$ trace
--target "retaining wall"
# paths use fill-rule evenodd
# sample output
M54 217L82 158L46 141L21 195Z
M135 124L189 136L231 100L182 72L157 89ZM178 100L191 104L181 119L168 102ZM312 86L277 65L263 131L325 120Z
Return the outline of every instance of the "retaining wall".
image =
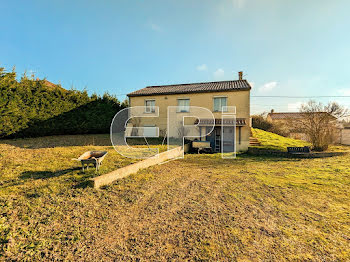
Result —
M92 186L97 189L103 186L111 183L117 180L125 177L137 172L141 169L149 167L163 162L172 159L179 157L183 155L183 151L182 147L178 147L171 150L161 153L156 157L154 157L144 160L116 170L111 172L91 179Z
M321 152L301 153L296 153L296 154L280 151L267 149L250 147L249 148L247 153L252 155L269 156L279 157L296 158L323 158L328 157L341 156L347 154L347 152Z

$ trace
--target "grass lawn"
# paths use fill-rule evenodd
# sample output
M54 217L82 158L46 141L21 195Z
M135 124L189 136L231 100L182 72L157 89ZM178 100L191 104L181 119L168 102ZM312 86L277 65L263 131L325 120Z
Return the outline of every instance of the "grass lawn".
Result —
M85 182L89 179L100 174L104 174L136 162L140 160L123 157L117 153L112 146L108 135L100 135L70 136L56 136L40 138L9 140L0 140L0 168L1 172L0 189L0 196L12 193L23 192L29 195L34 195L42 193L56 193L63 189L74 187L84 186ZM108 151L108 154L103 163L98 174L95 172L95 168L91 166L88 171L82 172L81 165L79 161L72 161L72 158L76 158L86 151L97 150ZM159 146L161 152L166 150L166 146Z
M80 187L81 181L95 174L92 170L85 174L69 168L79 165L69 160L87 149L109 150L103 173L131 160L122 159L104 140L102 136L73 136L70 143L68 138L41 139L0 142L0 260L83 260L87 261L106 260L187 260L243 261L276 260L344 261L350 258L350 155L321 159L285 159L239 155L236 160L221 159L220 154L204 155L186 155L185 159L173 161L143 170L101 190ZM56 143L60 146L52 147Z
M285 137L269 132L255 128L252 128L252 136L256 138L260 141L261 145L262 146L254 146L257 147L281 151L287 151L287 147L296 147L311 146L310 143L300 140L293 139Z

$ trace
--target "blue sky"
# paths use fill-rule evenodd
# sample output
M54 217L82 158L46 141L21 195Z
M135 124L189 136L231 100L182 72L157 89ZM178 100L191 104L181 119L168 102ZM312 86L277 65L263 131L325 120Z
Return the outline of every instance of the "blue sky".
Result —
M91 93L96 92L101 94L107 91L118 96L121 100L125 98L125 94L148 85L155 85L237 79L237 72L243 70L246 78L253 85L252 96L259 96L324 96L350 96L350 21L348 13L350 2L339 0L335 1L313 0L306 1L296 0L166 0L76 1L55 0L53 1L4 1L0 6L1 15L0 52L0 65L10 69L14 66L19 73L34 72L40 78L46 77L50 82L61 83L64 88L74 87L80 90L86 88ZM252 97L252 112L268 110L273 108L277 111L295 111L300 103L307 101L307 98L272 98ZM337 98L318 98L324 102L335 100L350 107L350 97Z

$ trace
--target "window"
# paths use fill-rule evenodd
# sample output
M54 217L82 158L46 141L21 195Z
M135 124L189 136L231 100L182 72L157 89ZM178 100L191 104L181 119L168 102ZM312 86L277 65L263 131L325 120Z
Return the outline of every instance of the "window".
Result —
M214 97L214 110L215 112L222 111L223 111L223 108L221 107L226 107L227 105L227 97ZM227 111L227 108L224 108L224 111Z
M178 99L178 112L189 112L189 109L190 99Z
M155 111L155 100L146 100L145 103L146 108L145 111L147 113L154 113Z

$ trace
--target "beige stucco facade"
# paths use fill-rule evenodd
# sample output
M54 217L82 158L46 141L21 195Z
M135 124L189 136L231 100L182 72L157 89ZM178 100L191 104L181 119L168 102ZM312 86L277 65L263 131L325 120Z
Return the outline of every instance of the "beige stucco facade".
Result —
M159 117L149 117L141 118L140 126L149 126L153 125L159 128L160 136L164 135L167 128L168 110L167 110L169 106L178 106L178 99L189 99L189 106L203 107L209 109L213 114L216 119L221 119L222 113L220 112L214 112L214 97L227 97L227 107L233 106L236 107L236 118L245 119L245 125L240 127L236 126L236 151L246 151L249 145L250 129L250 91L244 90L238 91L213 92L199 93L174 94L166 95L138 96L133 96L129 97L129 107L144 106L147 100L155 100L155 107L159 107ZM178 117L191 116L191 111L189 112L177 112ZM199 135L202 130L198 130L197 133L186 135ZM195 118L188 118L187 120L194 122ZM144 113L145 115L152 116L152 113Z

